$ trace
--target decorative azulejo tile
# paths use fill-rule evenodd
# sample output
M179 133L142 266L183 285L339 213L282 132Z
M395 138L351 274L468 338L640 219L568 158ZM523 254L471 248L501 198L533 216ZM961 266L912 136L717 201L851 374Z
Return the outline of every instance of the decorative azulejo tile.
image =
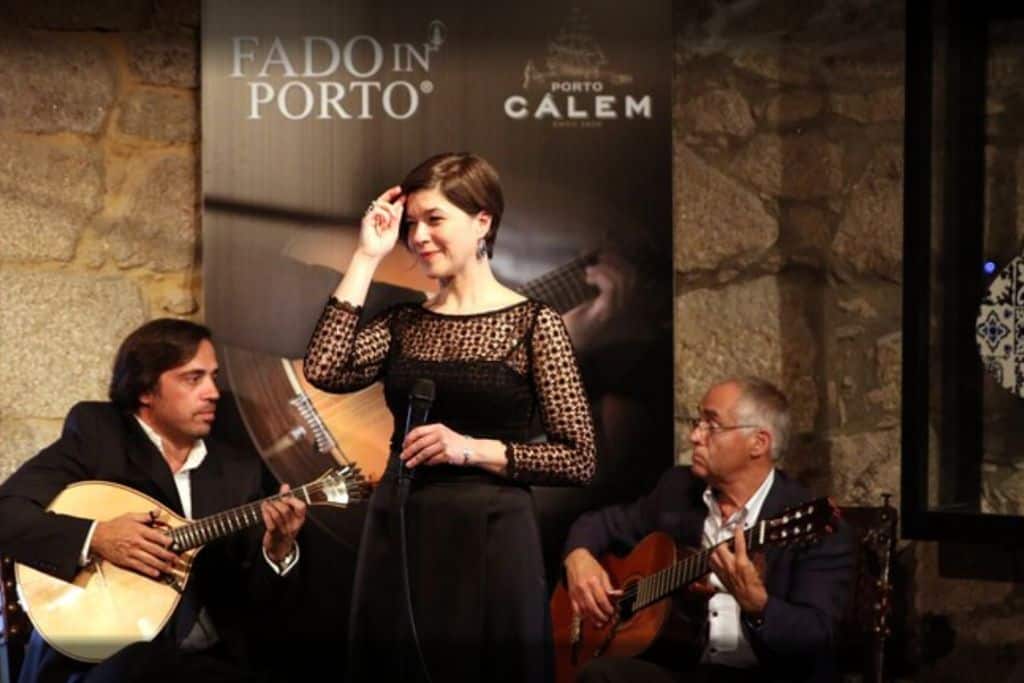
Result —
M980 305L975 327L976 340L983 365L988 373L1003 387L1024 398L1024 256L1018 256L1005 267L992 282Z

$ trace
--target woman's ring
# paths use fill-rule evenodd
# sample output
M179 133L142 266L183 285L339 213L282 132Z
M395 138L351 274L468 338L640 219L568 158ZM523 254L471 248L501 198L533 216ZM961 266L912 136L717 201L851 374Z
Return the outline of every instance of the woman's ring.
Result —
M376 201L371 201L366 210L364 214L364 215L368 215L373 212L374 209L376 205Z

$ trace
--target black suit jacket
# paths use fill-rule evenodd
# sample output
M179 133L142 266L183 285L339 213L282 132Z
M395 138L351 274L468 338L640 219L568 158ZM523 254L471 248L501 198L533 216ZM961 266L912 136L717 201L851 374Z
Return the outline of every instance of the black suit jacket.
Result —
M816 545L800 549L769 547L766 552L766 586L769 596L762 627L750 628L744 623L745 633L768 679L782 681L829 681L835 679L833 632L849 594L853 565L852 537L844 524ZM666 472L650 494L632 503L602 509L582 515L570 529L565 554L576 548L586 548L597 557L609 551L623 555L651 532L661 531L671 535L680 545L699 548L707 509L701 497L707 483L693 475L689 467L674 467ZM777 470L773 484L762 507L759 520L775 517L787 508L812 499L807 489Z
M101 480L122 484L150 496L182 515L182 506L168 465L132 415L121 412L110 403L79 403L69 412L60 439L23 464L0 488L0 552L16 561L69 581L77 573L80 554L92 520L45 512L45 508L67 485L84 480ZM255 528L211 543L198 554L188 589L194 593L199 603L207 609L227 652L239 661L246 659L246 624L257 623L252 617L284 598L293 582L276 575L261 556L262 528ZM201 466L191 473L192 518L198 518L272 494L277 485L258 457L206 439L208 453ZM39 650L25 665L70 672L82 668L51 649L37 638L32 647ZM36 673L41 678L51 677L44 670ZM169 633L175 625L173 618L165 631Z

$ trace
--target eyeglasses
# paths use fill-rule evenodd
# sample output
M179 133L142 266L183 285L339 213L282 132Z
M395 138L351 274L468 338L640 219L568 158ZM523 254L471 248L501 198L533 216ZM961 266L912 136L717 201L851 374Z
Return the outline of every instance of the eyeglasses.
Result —
M753 428L760 429L761 425L745 425L745 424L725 426L719 425L704 417L698 416L689 418L685 421L691 426L691 431L706 430L709 437L722 432L740 429ZM698 406L697 412L699 416L701 410Z

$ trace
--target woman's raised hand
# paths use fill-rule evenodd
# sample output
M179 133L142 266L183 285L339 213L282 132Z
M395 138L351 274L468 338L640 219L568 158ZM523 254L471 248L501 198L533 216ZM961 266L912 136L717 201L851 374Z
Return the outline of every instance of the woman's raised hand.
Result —
M358 248L367 256L378 258L385 256L393 249L397 241L405 200L400 186L394 186L385 191L370 204L362 218Z

